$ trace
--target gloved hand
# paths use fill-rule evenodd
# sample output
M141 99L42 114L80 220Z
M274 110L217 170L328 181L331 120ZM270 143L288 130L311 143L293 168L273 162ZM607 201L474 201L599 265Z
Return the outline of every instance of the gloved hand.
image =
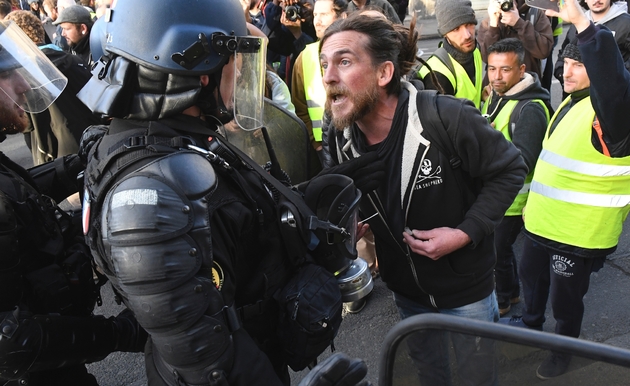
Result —
M79 156L74 154L70 155L63 156L66 177L76 185L77 178L78 174L84 170L84 166Z
M376 189L385 178L385 163L375 151L364 154L360 157L344 162L343 163L324 170L317 175L340 174L345 175L353 179L356 187L364 194L369 193Z
M115 342L114 351L131 352L143 352L148 335L146 331L140 326L132 312L128 309L125 309L115 317L110 317L108 320L113 323Z
M108 126L102 125L95 125L89 127L84 131L80 140L78 155L83 163L83 165L87 165L89 152L99 139L103 137L108 131Z
M370 383L364 379L367 374L367 366L363 360L357 358L353 359L342 353L339 352L332 355L312 369L307 375L297 386L370 386Z

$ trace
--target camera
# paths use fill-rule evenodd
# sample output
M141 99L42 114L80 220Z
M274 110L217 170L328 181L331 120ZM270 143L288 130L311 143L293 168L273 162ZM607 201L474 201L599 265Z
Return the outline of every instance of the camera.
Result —
M298 4L292 4L294 5L289 5L285 6L284 10L286 19L292 22L294 22L302 18L302 7Z
M499 1L501 10L505 12L508 12L512 10L514 6L512 0L501 0Z

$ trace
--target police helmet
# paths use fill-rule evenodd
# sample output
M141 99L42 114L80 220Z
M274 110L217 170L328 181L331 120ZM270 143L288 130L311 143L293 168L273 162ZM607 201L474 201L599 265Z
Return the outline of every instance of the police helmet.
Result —
M265 45L264 38L248 37L244 15L239 3L234 0L184 0L172 1L126 0L118 3L103 16L105 35L101 31L97 21L97 35L92 42L96 55L107 54L111 56L100 67L98 62L92 73L107 84L100 87L89 86L95 92L79 94L80 99L94 111L116 116L122 115L127 118L148 119L162 118L179 112L195 103L200 89L198 83L191 85L190 77L211 74L215 85L219 85L223 69L232 57L234 91L218 102L224 102L235 110L237 123L247 129L259 128L262 122L264 79ZM122 88L129 87L126 74L114 74L112 70L128 72L129 66L119 59L115 64L117 57L132 63L146 82L141 79L135 83L147 85L148 89L132 90L138 100L119 101ZM130 106L131 111L121 113L112 107ZM160 93L153 86L160 83L166 85Z

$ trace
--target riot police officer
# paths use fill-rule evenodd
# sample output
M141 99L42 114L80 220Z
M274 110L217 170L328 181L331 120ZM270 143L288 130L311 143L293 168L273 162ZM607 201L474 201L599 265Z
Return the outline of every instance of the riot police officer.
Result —
M147 335L140 330L131 313L127 312L115 317L93 316L92 312L98 295L98 287L94 281L91 260L80 231L80 226L75 226L69 215L59 209L55 203L77 191L76 175L84 168L77 156L67 156L29 170L24 169L0 152L0 246L2 253L0 260L0 383L4 385L97 385L95 378L87 372L84 364L102 359L114 351L138 351L142 349ZM0 22L0 141L6 139L6 135L22 132L28 124L27 112L38 113L47 108L66 86L67 80L16 25L8 22Z
M233 148L216 131L232 119L243 129L257 129L261 123L265 54L265 40L249 36L241 6L233 0L160 2L145 0L122 1L104 17L104 54L93 69L93 77L79 93L79 98L95 112L114 118L108 127L92 127L85 132L81 150L88 153L85 176L86 190L83 206L87 239L96 261L123 300L149 334L145 357L149 385L289 385L287 349L279 331L282 300L276 298L298 268L282 238L277 200L278 192L248 158ZM333 317L341 321L341 295L333 277L332 306L336 307ZM325 319L318 328L336 333L332 320ZM340 217L347 220L357 220L350 215Z

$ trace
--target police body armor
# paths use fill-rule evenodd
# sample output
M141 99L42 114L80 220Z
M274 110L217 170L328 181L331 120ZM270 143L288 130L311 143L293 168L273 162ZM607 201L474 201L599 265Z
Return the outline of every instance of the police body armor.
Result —
M303 216L304 201L278 181L272 178L232 145L219 145L224 139L204 126L196 118L181 116L175 119L146 122L113 119L108 132L90 152L86 178L84 209L90 219L86 229L88 242L97 262L143 327L150 333L152 342L147 351L148 379L171 384L200 384L212 379L211 385L230 381L229 371L236 361L233 342L241 327L253 338L258 347L270 360L281 379L287 363L303 369L332 342L341 321L341 292L332 272L345 272L350 260L334 265L330 245L337 245L336 235L345 231L313 216ZM303 286L322 285L330 296L310 299L309 308L323 313L310 326L294 328L319 341L313 359L304 358L291 364L290 353L301 350L286 346L285 331L278 332L278 324L284 315L296 322L309 310L298 310L298 299L292 298L291 288ZM348 210L359 202L360 194L349 179L345 178L343 202L319 200L317 207L339 213L338 223L347 222L355 231L356 219ZM315 272L299 267L313 261L308 248L324 257L333 270L317 270L315 284L303 278L291 281L290 288L282 290L296 272ZM317 247L303 226L308 221L314 224L310 229L318 229L318 239L331 241ZM283 217L288 207L299 226ZM353 246L356 240L349 235L344 241ZM353 205L344 205L349 193ZM264 373L257 379L264 381ZM197 364L194 369L186 364Z
M277 215L268 191L258 177L235 159L228 162L218 156L211 162L198 151L186 149L189 145L202 151L211 147L206 137L212 132L201 125L184 129L192 136L184 136L170 127L178 124L168 120L147 123L113 119L108 132L90 154L86 177L84 208L89 208L89 223L86 229L88 242L97 262L138 320L151 336L151 357L147 357L148 373L156 372L169 384L207 384L210 376L219 385L234 362L232 335L243 326L269 358L281 349L272 342L278 311L271 297L292 275L293 266L288 262L279 236ZM240 236L239 245L226 245L236 233ZM245 261L230 261L233 256L224 255L228 250ZM195 362L196 369L177 367Z
M29 373L101 359L111 352L109 344L101 345L93 339L91 327L85 329L76 322L83 323L81 316L90 316L98 296L98 289L93 279L92 268L87 250L81 250L81 243L66 247L74 240L69 224L58 220L52 200L40 194L28 172L0 153L0 245L3 250L0 268L0 381L28 382ZM106 319L88 321L99 324ZM88 348L89 344L95 344L95 349ZM63 230L67 230L65 239ZM99 350L106 347L106 352Z

